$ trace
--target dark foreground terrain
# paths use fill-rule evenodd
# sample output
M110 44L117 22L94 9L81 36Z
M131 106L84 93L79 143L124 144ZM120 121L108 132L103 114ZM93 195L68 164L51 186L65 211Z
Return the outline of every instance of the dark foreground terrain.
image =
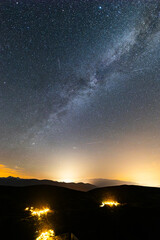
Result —
M0 186L0 230L1 236L4 235L6 237L0 237L0 239L31 240L36 239L37 235L36 231L37 227L36 219L30 216L24 209L29 206L40 207L47 206L54 211L48 215L46 219L46 224L54 229L56 234L57 235L68 232L71 232L75 234L79 240L93 240L110 239L108 240L121 239L126 240L159 239L160 233L160 188L154 188L135 186L129 186L125 185L112 187L100 188L92 190L88 192L81 192L61 187L42 185L38 186L22 187L14 187ZM122 204L117 207L100 207L102 201L113 198Z

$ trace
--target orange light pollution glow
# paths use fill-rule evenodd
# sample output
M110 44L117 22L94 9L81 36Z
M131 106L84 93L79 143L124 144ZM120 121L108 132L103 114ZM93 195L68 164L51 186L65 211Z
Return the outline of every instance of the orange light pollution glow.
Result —
M118 139L108 140L107 139L102 143L97 146L96 144L84 146L84 147L74 149L66 148L68 149L59 150L55 153L47 154L45 162L49 162L49 166L46 167L46 172L50 179L52 179L54 175L54 180L69 182L73 182L82 181L89 182L86 178L91 179L101 178L106 179L115 179L123 181L131 182L134 184L146 185L151 186L156 186L160 185L160 165L159 160L160 156L160 152L159 148L154 147L159 143L155 142L152 142L152 138L150 137L150 133L130 133L125 136L119 136ZM88 149L85 151L85 147Z
M31 176L27 176L24 172L24 170L16 166L14 167L16 168L11 168L3 164L0 164L0 177L10 177L8 176L17 177L28 178Z
M31 178L48 179L55 181L74 182L86 182L93 183L89 180L100 178L105 179L126 181L136 185L155 186L160 186L160 161L159 163L160 155L160 150L158 147L160 143L155 137L154 141L149 132L144 134L140 133L131 133L125 136L116 138L113 140L106 140L95 148L97 144L78 147L73 149L69 147L64 149L58 148L57 151L53 152L46 151L42 149L43 154L40 152L30 156L34 162L40 161L40 164L34 164L34 166L29 168L24 164L23 168L13 167L9 165L0 164L0 176L3 177L13 176L14 177L29 178L28 173L32 176ZM105 150L107 145L107 151Z

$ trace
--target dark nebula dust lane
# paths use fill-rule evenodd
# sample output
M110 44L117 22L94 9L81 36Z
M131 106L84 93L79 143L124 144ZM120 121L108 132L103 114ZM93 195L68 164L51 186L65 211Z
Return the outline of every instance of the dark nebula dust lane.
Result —
M160 87L159 79L160 75L159 65L160 61L160 1L98 1L79 0L41 1L10 0L0 2L0 17L1 21L0 32L0 129L1 138L0 145L2 151L1 162L12 167L19 166L26 170L31 160L37 164L39 160L34 156L35 161L30 157L31 153L47 151L48 155L56 154L56 148L62 150L69 148L76 151L82 151L89 160L82 161L87 168L93 156L88 157L89 153L93 151L93 147L104 154L105 164L111 166L110 159L114 147L118 155L121 139L128 144L128 139L133 138L135 142L145 145L144 135L148 133L150 148L155 142L160 143L158 135L159 131ZM48 166L56 164L58 160L54 159L45 160ZM122 164L121 160L117 158L117 164ZM93 160L94 167L99 161ZM76 160L77 164L81 164L81 160ZM95 175L99 177L101 170Z

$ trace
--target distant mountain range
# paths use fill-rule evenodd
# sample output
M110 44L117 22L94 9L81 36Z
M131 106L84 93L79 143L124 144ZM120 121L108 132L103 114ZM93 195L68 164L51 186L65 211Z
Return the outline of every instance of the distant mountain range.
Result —
M23 187L23 186L42 185L49 185L54 186L65 187L71 189L85 192L93 189L98 187L113 186L127 184L127 185L131 185L135 184L133 182L129 182L117 180L101 179L92 179L88 180L91 183L84 183L82 182L76 183L73 182L69 183L61 182L49 180L43 179L45 180L31 179L26 179L11 177L12 176L5 178L0 178L0 185L7 186L19 186Z
M124 185L138 185L137 183L128 181L116 180L117 179L113 180L109 179L98 178L96 179L92 179L88 180L88 182L96 186L97 187L105 187L109 186Z
M5 178L0 178L0 185L7 186L15 186L19 187L37 185L47 185L63 187L69 188L75 190L81 191L85 191L85 192L93 189L97 187L93 185L88 183L81 183L83 182L77 183L72 182L70 183L60 182L49 180L43 179L45 180L31 179L26 179L11 177L12 176Z

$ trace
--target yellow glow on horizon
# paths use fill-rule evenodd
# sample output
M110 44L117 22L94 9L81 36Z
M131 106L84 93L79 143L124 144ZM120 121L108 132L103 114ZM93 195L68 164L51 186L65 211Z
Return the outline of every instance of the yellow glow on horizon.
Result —
M44 215L47 215L48 212L50 212L52 211L48 208L44 208L40 209L31 207L31 208L28 207L24 210L26 211L30 211L32 216L37 216L39 218Z
M160 186L160 174L159 176L160 168L160 163L157 162L159 161L144 162L140 162L140 161L134 164L134 162L133 162L129 164L128 162L128 166L124 166L127 167L122 170L124 170L123 175L124 175L123 177L119 175L118 178L119 179L123 181L129 181L133 182L138 185L147 186L157 187Z
M113 144L111 147L112 149L109 156L110 162L106 161L106 165L104 160L106 157L106 151L101 158L99 162L101 162L101 166L99 175L102 178L115 179L123 181L133 182L133 184L147 186L153 186L155 187L160 186L160 164L159 160L160 156L160 151L158 147L154 147L158 144L155 142L152 148L149 144L150 139L149 136L145 138L137 136L134 139L132 135L130 138L127 135L126 139L122 140L117 146ZM110 170L106 172L106 168ZM118 158L118 163L117 161Z
M156 186L160 185L160 180L159 182L158 177L156 171L154 172L147 170L145 171L139 171L135 172L135 177L134 175L135 180L139 183L138 184L145 186Z
M111 201L107 201L101 202L103 203L99 206L102 207L103 207L107 205L108 206L112 207L116 206L116 207L121 204L116 201L110 200Z
M61 174L63 176L57 180L60 182L63 182L68 183L75 182L76 178L76 176L73 176L75 175L71 172L73 171L67 171L63 170Z
M22 169L15 166L11 168L9 165L0 164L0 177L6 177L11 176L15 177L26 178L49 179L55 181L70 183L71 182L92 182L88 180L99 178L114 180L119 180L129 182L133 182L133 184L148 186L160 186L160 165L159 161L160 155L160 150L156 146L155 142L152 143L155 145L149 145L150 141L150 136L138 136L137 133L135 137L131 134L125 136L117 142L106 142L104 147L105 148L99 151L92 149L92 152L86 153L84 149L79 148L75 149L63 149L56 152L47 153L45 161L43 160L44 165L41 166L41 158L45 155L40 156L38 155L32 156L33 161L40 161L40 164L33 164L28 167L27 165ZM109 151L106 151L106 146L108 146ZM31 173L32 177L26 175Z
M70 183L75 181L73 180L72 180L68 178L69 179L62 179L59 181L66 183Z
M54 230L50 229L50 230L42 232L39 237L36 238L36 240L52 240L56 238L54 238L55 236Z
M81 174L82 170L82 168L80 167L78 167L71 163L66 163L68 164L64 164L61 169L60 167L57 171L58 179L58 181L62 182L71 183L69 182L74 182L78 179L79 175L77 174ZM78 170L79 168L79 172Z
M50 177L51 180L54 175L54 180L61 182L65 182L67 183L74 182L78 182L82 179L85 179L87 175L88 176L90 177L89 171L87 170L92 168L89 161L89 156L80 149L77 148L76 150L71 147L71 148L60 149L60 151L56 150L58 151L55 153L51 153L48 157L48 158L51 163L50 169L46 172Z

